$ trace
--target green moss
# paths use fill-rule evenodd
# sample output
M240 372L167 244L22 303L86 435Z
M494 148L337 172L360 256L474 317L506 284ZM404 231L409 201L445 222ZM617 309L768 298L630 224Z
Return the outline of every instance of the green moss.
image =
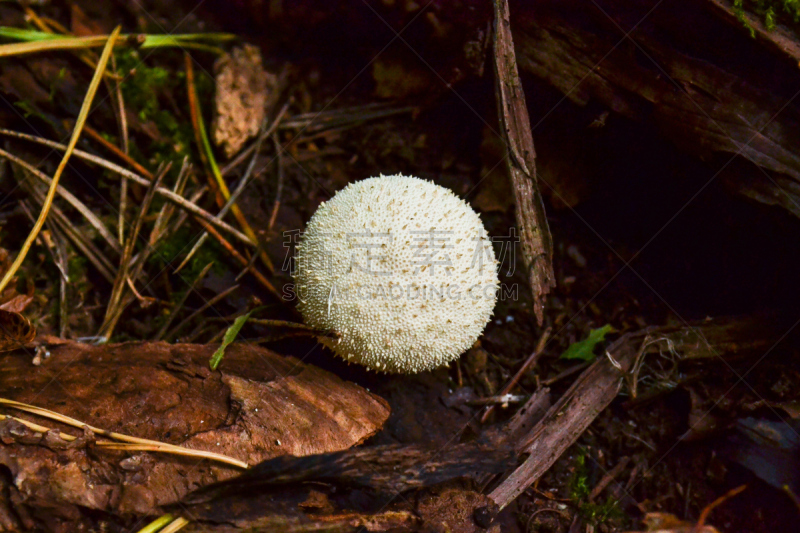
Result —
M158 271L166 268L171 271L183 260L199 237L201 232L194 226L184 226L172 236L159 242L156 249L151 255L147 262ZM183 280L182 286L192 283L203 268L210 262L214 263L212 270L221 275L225 273L225 259L228 253L213 239L209 238L194 255L187 265L179 272L178 277Z
M122 49L116 56L118 70L124 78L121 84L121 89L126 108L135 114L142 123L155 127L158 131L158 141L142 135L133 138L130 147L131 156L153 169L162 163L172 162L174 173L180 168L180 164L185 156L191 156L192 144L194 136L191 124L190 111L185 97L186 89L186 75L180 67L150 66L148 57L142 58L140 52L134 49ZM196 79L197 89L201 98L210 98L213 93L213 80L201 72L197 73ZM180 56L166 52L159 55L159 60L163 60L165 65L181 65Z
M755 30L747 20L746 15L749 11L761 17L767 30L771 31L775 29L778 23L789 25L797 24L800 20L800 0L733 0L733 12L739 21L749 30L751 37L755 37Z
M580 514L585 521L594 525L605 522L609 520L622 518L624 514L620 508L617 501L609 495L603 503L590 502L589 497L593 488L589 478L589 469L587 463L587 454L584 450L576 457L575 472L569 484L569 497L576 505Z

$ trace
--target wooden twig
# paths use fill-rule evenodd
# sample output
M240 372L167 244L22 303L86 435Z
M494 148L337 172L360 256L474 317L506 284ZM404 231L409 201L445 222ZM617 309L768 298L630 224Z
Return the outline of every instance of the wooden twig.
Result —
M494 0L494 48L496 83L496 96L503 139L509 152L505 160L511 177L516 203L516 220L520 236L523 256L533 294L534 309L539 325L543 323L545 297L555 285L555 277L552 264L553 246L542 198L538 189L535 162L536 156L524 92L519 76L510 25L510 16L507 0Z
M543 352L552 330L549 326L542 334L535 350L528 358L522 366L512 378L496 395L501 396L509 394L519 381L523 375L529 371L537 363ZM481 417L480 422L484 424L494 409L494 405L489 405Z
M624 373L629 371L639 353L639 349L645 333L638 332L626 334L615 342L608 350L623 370L618 369L606 358L600 358L578 378L557 403L552 406L542 420L537 423L526 436L517 442L517 452L530 454L518 468L490 493L490 497L503 509L550 468L566 449L574 443L601 411L605 409L616 396L622 386Z
M566 369L553 377L543 381L542 384L544 386L549 386L586 368L591 363L587 362L582 362L574 365Z
M247 321L252 324L270 327L280 327L308 331L314 334L322 334L323 332L305 324L301 323L279 320L263 319L255 318L251 318Z
M610 470L604 474L602 478L592 490L588 498L590 502L597 498L608 485L623 471L630 461L630 457L621 457L619 462Z
M694 528L695 533L701 531L711 511L718 506L742 492L747 488L747 485L741 485L729 491L725 494L715 500L703 509Z

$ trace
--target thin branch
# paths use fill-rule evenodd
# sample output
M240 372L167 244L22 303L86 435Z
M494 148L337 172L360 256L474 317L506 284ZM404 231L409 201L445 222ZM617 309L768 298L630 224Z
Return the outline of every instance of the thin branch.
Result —
M497 394L499 396L508 395L516 385L524 374L528 372L537 363L543 352L552 330L549 326L541 336L535 350L513 377ZM480 419L481 423L485 423L495 406L490 404Z

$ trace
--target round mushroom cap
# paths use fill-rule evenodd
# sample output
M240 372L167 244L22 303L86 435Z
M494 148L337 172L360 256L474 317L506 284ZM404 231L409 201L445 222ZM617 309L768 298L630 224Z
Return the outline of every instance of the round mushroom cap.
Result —
M381 176L350 184L318 208L308 224L297 249L295 277L298 306L307 324L333 335L320 340L343 359L380 371L392 373L413 373L434 369L455 359L473 345L490 319L495 305L498 284L497 263L489 237L479 217L471 207L448 189L418 178L399 175Z

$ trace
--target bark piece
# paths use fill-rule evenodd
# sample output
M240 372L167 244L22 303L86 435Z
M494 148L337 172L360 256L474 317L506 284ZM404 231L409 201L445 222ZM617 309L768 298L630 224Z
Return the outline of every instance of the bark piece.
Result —
M496 473L501 471L515 460L513 450L507 446L474 442L453 445L444 449L429 449L419 446L389 445L350 449L340 452L304 457L283 456L263 462L234 479L201 490L188 496L184 503L203 503L231 495L297 484L308 481L333 483L346 487L368 488L378 493L392 496L409 490L437 484L459 477L485 473Z
M221 371L211 372L207 363L216 346L174 345L159 343L129 343L96 347L73 343L54 347L47 363L35 368L26 353L14 352L0 355L0 396L47 408L103 429L228 455L252 464L285 454L304 455L345 450L375 433L390 415L384 400L327 372L261 348L238 344L229 346ZM41 434L18 428L12 432L0 429L0 464L9 469L12 487L19 493L21 504L34 510L34 516L45 515L49 507L62 507L80 515L80 509L87 508L120 514L156 514L160 506L176 501L191 490L238 475L237 468L172 455L141 453L132 454L95 448L88 442L82 447L61 450ZM42 426L59 427L55 422L36 419ZM29 420L36 418L23 412L8 413ZM7 427L13 420L4 420L0 427ZM75 429L58 428L75 434Z
M228 159L236 154L248 139L256 134L266 114L266 107L270 91L275 89L279 78L263 69L261 53L256 46L246 44L242 47L233 49L232 54L226 54L216 61L214 67L216 80L216 93L215 97L216 113L213 126L215 143L222 146Z
M343 531L356 531L359 525L370 531L403 530L439 531L435 526L445 523L454 531L470 531L474 509L492 505L487 497L462 488L459 482L435 487L416 510L425 524L421 524L407 510L409 498L400 495L409 490L441 484L455 478L500 472L516 461L514 451L506 446L478 441L452 445L443 449L398 445L374 446L300 458L287 456L266 461L238 477L192 493L173 509L175 513L191 514L204 527L221 524L234 524L237 530L259 528L265 531L317 531L321 522L332 529L335 523ZM389 503L395 504L384 512Z

